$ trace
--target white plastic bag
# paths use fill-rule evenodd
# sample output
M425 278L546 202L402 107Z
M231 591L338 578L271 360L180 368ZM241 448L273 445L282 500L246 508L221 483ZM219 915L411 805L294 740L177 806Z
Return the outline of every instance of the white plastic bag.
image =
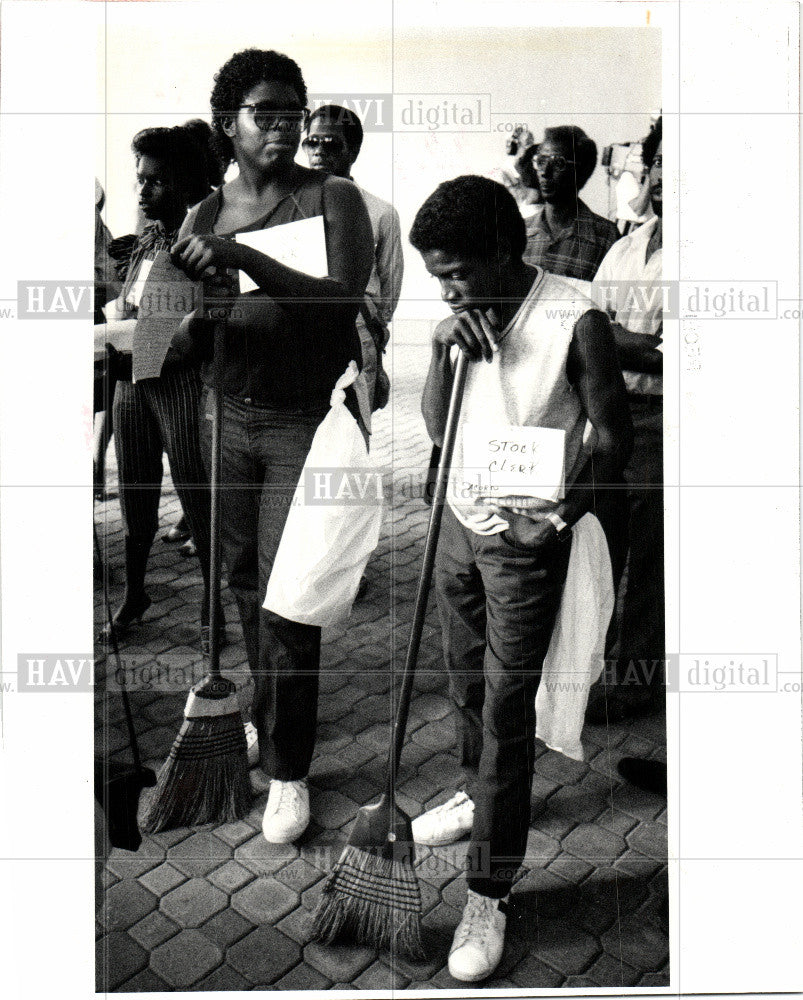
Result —
M348 618L368 559L378 544L382 513L381 476L370 457L361 431L345 405L345 390L359 375L353 360L332 391L329 412L316 431L289 512L268 584L264 607L290 620L310 625L327 626L340 623Z
M614 605L612 572L607 542L601 525L593 514L587 513L575 525L572 532L570 561L560 607L536 696L536 734L548 747L578 761L585 760L581 738L589 689L601 674L606 636Z

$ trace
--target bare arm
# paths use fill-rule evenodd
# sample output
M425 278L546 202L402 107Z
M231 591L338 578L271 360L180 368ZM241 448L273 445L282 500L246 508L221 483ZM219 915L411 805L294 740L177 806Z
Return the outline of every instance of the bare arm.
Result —
M394 208L385 221L376 250L377 266L382 301L380 310L383 321L387 326L391 321L399 299L404 268L399 216Z
M351 182L338 178L329 178L323 188L323 201L329 275L323 278L313 277L289 267L242 243L208 234L189 236L179 241L173 249L174 262L192 278L201 277L206 269L214 266L242 270L270 297L289 305L295 302L314 305L322 300L331 303L337 301L348 303L355 315L370 275L373 258L373 240L368 214L358 190Z
M654 374L662 374L663 364L663 354L657 349L662 337L658 335L640 334L629 331L620 324L613 322L611 324L621 365L625 369L637 372L644 372Z
M595 509L595 489L620 483L622 472L631 454L633 445L633 431L626 391L609 322L605 314L597 310L590 310L577 320L568 359L568 377L577 392L584 410L596 433L596 441L591 456L556 512L569 524L573 524L587 511Z

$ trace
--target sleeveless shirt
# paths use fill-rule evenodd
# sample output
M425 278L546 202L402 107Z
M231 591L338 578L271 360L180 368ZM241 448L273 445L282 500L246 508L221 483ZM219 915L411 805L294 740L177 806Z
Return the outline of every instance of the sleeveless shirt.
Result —
M573 286L538 267L538 274L526 298L500 338L499 349L489 364L483 361L469 365L453 459L452 486L447 501L463 525L479 534L490 535L506 530L508 522L473 502L471 496L472 472L464 468L463 429L466 423L551 428L565 431L564 448L565 487L569 487L586 461L583 445L586 416L578 396L567 377L567 360L575 324L582 314L597 307ZM533 510L547 512L558 505L548 500L530 499L526 504ZM498 498L495 503L517 506L510 498Z
M321 301L309 304L298 302L287 306L277 302L260 289L236 296L226 324L226 354L223 369L223 390L225 395L267 408L317 409L328 404L333 387L352 359L360 363L360 346L353 315L341 305ZM312 173L265 215L237 232L253 232L316 216L323 215L323 187L327 175ZM192 233L212 233L222 202L222 195L219 189L198 205L192 225ZM211 365L206 363L201 371L204 381L211 386ZM223 238L234 237L232 233L219 234Z

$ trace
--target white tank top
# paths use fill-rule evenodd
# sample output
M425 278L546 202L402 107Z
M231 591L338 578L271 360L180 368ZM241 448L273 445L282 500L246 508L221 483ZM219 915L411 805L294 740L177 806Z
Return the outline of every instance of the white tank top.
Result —
M584 313L597 307L568 282L539 268L538 274L526 298L502 335L498 350L490 364L484 361L470 364L455 446L448 501L458 519L468 528L479 534L490 535L506 530L508 522L474 502L471 496L472 473L464 468L463 429L466 422L560 429L565 432L564 466L566 487L571 485L587 457L583 450L586 415L566 373L567 359L575 324ZM556 508L557 502L532 498L527 504L534 510L546 511ZM495 502L505 503L504 497Z

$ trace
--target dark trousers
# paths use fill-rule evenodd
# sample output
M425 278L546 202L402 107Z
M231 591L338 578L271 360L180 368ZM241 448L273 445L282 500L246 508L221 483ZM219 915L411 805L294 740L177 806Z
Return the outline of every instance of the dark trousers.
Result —
M468 861L468 886L475 892L498 899L506 895L524 856L530 820L530 802L535 746L535 696L561 598L569 561L571 540L557 541L535 549L514 547L507 534L480 536L465 528L446 505L436 560L436 591L452 700L456 711L460 754L468 791L476 805Z
M313 753L316 729L321 630L317 627L292 622L262 608L269 578L292 498L314 435L327 409L313 411L264 409L228 398L224 399L221 486L221 538L229 585L235 596L241 618L247 655L255 686L251 718L258 732L261 767L278 780L295 780L307 776ZM201 436L207 463L211 456L213 398L210 390L204 389L201 410Z
M122 515L126 536L127 590L132 593L143 589L148 555L158 527L158 511L163 474L162 455L167 453L174 485L194 538L207 592L209 579L210 534L210 497L207 477L202 458L198 430L200 382L197 372L191 369L180 369L168 372L159 378L140 381L121 380L117 382L112 409Z
M662 396L630 396L629 400L634 429L634 450L625 473L629 503L627 579L622 601L616 681L623 689L648 690L654 698L663 698L665 644L663 457Z

